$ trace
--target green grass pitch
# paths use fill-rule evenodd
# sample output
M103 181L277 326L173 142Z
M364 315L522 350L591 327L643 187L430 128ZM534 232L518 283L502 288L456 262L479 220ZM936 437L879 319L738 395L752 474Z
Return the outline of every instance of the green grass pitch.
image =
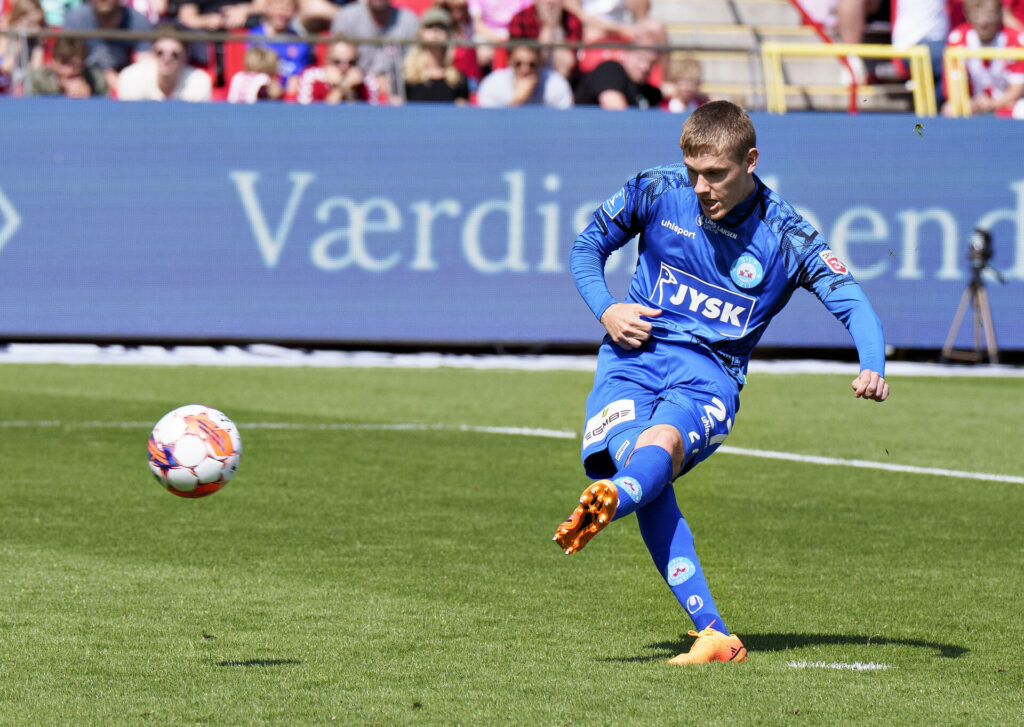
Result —
M632 520L616 522L576 556L566 557L550 539L586 483L577 459L579 440L459 431L459 425L577 430L591 375L567 372L3 365L0 379L0 724L345 725L1024 724L1024 485L761 459L719 452L676 485L721 612L751 650L748 663L679 669L663 662L688 646L689 621L655 571ZM752 375L729 446L1018 476L1024 473L1019 379L893 378L891 400L881 405L853 400L847 376ZM170 408L196 401L220 408L239 423L245 450L237 478L218 494L193 502L159 489L144 463L148 427ZM877 671L791 667L791 663L886 664ZM444 423L448 428L404 431L360 426ZM253 423L295 423L293 429L249 427Z

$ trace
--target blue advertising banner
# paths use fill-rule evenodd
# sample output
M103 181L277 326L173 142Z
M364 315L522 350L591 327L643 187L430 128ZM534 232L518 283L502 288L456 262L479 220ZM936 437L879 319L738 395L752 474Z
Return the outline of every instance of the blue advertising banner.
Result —
M596 208L640 168L682 159L677 143L683 118L668 113L459 109L426 105L405 108L200 105L23 99L0 102L0 338L204 339L319 342L596 343L602 330L576 293L567 267L570 244ZM862 283L884 323L888 343L897 347L941 347L971 272L966 250L976 226L992 231L997 267L1006 283L987 278L999 346L1024 350L1024 328L1016 322L1024 306L1024 125L994 119L924 120L902 115L758 115L759 175L810 220ZM847 346L850 337L812 296L800 291L762 340L776 346ZM636 252L628 248L612 257L607 274L614 294L624 294ZM970 326L965 324L959 344L969 346Z

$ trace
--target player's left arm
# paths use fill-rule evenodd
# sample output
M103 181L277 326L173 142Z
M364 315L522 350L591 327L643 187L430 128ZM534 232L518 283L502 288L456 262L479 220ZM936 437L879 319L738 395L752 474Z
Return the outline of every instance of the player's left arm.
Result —
M823 241L815 234L806 237L808 243L797 257L799 261L798 280L802 287L809 289L850 332L858 353L861 373L850 383L856 397L881 402L888 398L889 386L885 379L885 341L881 323L866 295L842 261L826 247Z

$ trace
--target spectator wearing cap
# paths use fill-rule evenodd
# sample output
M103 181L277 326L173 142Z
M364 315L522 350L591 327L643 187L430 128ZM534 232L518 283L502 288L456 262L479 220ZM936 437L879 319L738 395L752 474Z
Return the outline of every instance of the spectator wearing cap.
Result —
M361 2L350 3L339 10L331 23L330 32L352 38L379 38L399 40L411 40L417 36L418 22L416 15L407 9L395 7L389 0L366 0L365 4ZM406 52L406 46L399 44L390 45L362 44L359 48L359 67L378 76L391 91L397 87L397 71Z
M573 93L568 81L560 74L543 66L540 48L529 46L515 46L509 53L509 67L493 71L484 78L479 87L476 103L481 107L513 107L527 105L541 105L562 109L570 108L573 104Z
M466 78L455 67L453 61L453 50L448 42L451 38L453 27L451 16L446 12L437 8L428 8L421 17L417 37L420 42L406 55L403 65L403 73L405 84L405 99L410 102L446 102L462 105L468 102L470 92Z
M188 66L185 45L170 33L176 32L174 26L168 24L157 29L163 34L153 44L152 54L126 67L120 74L117 89L118 99L125 101L154 101L177 100L195 102L210 101L212 86L211 77L203 70Z

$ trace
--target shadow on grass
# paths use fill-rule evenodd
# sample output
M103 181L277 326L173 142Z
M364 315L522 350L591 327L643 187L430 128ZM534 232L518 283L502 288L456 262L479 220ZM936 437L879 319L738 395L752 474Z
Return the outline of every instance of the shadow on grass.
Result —
M216 662L216 666L221 667L265 667L301 664L301 661L293 659L252 659L243 661L240 660Z
M952 644L945 644L917 639L906 639L878 636L833 634L811 634L768 633L764 634L742 634L741 638L750 653L778 652L819 645L862 646L883 646L890 645L916 647L935 651L938 658L956 659L969 652L968 648ZM687 638L682 640L661 642L648 645L647 648L658 653L654 654L623 657L609 657L600 660L614 662L646 662L664 659L689 650L693 638Z

